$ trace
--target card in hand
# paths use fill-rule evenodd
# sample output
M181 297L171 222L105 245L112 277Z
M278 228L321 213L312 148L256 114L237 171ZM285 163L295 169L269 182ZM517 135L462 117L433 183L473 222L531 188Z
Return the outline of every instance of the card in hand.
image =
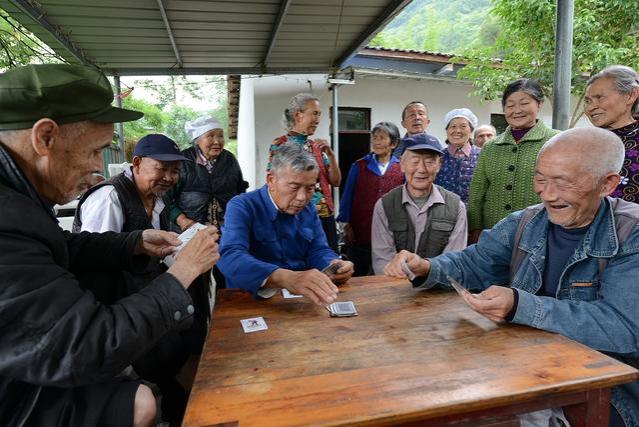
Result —
M329 276L329 277L336 274L339 269L341 268L342 264L341 262L336 262L334 263L329 265L321 271L323 273Z
M403 261L401 265L402 270L406 275L410 281L413 281L416 277L416 276L410 269L406 261Z
M464 294L469 295L476 298L477 297L473 294L472 294L457 281L448 275L447 277L451 285L460 296L463 296Z
M358 313L352 301L344 301L342 302L336 302L331 304L326 307L332 317L346 317L357 316Z

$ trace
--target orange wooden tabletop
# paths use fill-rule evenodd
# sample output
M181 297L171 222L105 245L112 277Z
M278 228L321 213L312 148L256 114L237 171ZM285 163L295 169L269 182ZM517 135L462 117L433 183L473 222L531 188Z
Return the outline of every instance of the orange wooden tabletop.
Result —
M305 298L285 299L279 294L268 300L254 300L249 294L236 290L219 290L211 329L195 379L183 425L189 427L233 423L243 426L346 425L393 424L526 402L551 393L573 392L627 383L639 377L636 370L564 337L517 325L497 325L472 311L454 291L416 291L407 281L378 276L354 279L340 287L339 301L354 301L360 316L345 318L330 318L327 309L315 306ZM259 316L265 319L269 330L244 334L239 320Z

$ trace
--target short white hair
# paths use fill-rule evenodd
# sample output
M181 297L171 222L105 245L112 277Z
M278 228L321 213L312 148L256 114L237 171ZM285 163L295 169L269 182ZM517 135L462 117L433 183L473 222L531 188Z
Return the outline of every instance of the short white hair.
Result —
M574 147L575 161L579 161L587 173L591 175L595 182L597 182L610 173L618 174L622 167L625 156L625 148L623 143L617 135L610 131L605 129L594 127L575 128L564 131L554 136L543 145L538 154L537 161L548 150L558 145L570 144Z

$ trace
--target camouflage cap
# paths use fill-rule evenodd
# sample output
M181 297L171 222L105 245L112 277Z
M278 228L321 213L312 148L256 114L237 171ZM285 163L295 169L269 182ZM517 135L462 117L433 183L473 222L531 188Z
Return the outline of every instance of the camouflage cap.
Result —
M64 64L40 64L17 67L0 75L0 130L26 129L42 118L51 118L59 124L65 124L88 120L105 123L123 122L136 120L144 116L141 112L119 108L112 106L114 95L109 81L103 73L95 69L84 66Z

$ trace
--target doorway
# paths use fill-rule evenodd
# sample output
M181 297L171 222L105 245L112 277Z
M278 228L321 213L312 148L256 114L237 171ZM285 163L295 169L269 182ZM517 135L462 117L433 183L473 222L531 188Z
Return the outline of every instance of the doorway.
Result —
M351 107L338 107L339 153L339 165L342 176L342 187L344 186L350 167L355 161L364 156L370 151L371 108Z

